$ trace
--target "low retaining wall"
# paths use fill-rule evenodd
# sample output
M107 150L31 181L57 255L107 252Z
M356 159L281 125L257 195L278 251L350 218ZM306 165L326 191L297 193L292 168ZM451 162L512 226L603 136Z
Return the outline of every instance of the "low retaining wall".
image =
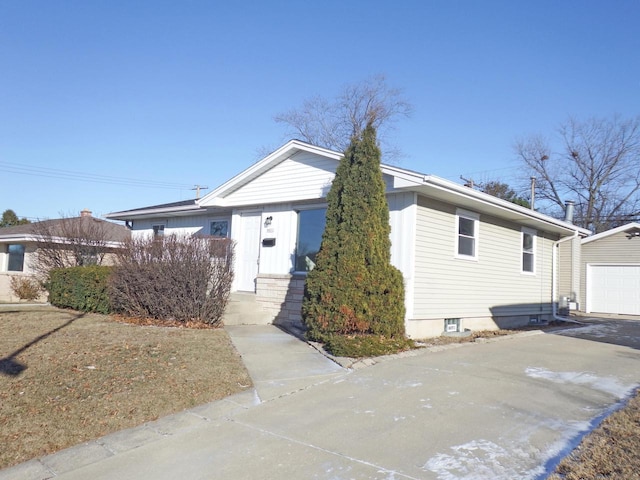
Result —
M256 299L262 308L271 314L273 324L294 324L302 326L301 309L306 275L302 274L261 274L257 276L256 287Z

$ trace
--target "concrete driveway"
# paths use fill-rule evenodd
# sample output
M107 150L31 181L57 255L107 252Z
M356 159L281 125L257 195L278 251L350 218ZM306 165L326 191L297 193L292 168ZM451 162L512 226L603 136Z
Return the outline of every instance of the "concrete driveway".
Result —
M528 334L437 351L423 351L353 371L319 371L313 367L313 381L303 388L298 377L295 391L269 390L277 395L259 403L257 394L249 392L193 411L198 420L182 420L181 427L148 442L101 442L109 448L86 465L77 462L78 449L43 459L42 466L58 462L57 479L285 479L542 479L567 452L610 411L631 395L640 382L639 322L606 322L558 333ZM243 327L245 348L250 348L250 327ZM269 354L287 358L286 347L281 351L264 352L265 362ZM64 456L77 465L66 472Z

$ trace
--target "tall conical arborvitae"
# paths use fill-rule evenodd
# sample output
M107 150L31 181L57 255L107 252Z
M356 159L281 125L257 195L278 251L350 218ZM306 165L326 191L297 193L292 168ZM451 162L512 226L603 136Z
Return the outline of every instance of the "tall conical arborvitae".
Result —
M361 134L354 136L339 165L330 191L327 197L328 204L325 229L314 269L307 276L302 310L303 320L308 329L307 336L314 340L323 341L335 334L375 334L391 338L404 335L404 286L401 272L390 264L390 238L389 211L385 193L385 186L380 167L380 150L377 145L375 128L369 124Z

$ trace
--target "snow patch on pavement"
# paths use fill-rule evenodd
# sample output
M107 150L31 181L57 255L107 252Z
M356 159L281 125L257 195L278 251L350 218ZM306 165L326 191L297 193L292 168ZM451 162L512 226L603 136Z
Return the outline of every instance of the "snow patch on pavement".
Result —
M577 385L584 385L609 394L617 398L623 398L629 395L636 386L628 384L622 384L618 379L610 377L600 377L588 372L555 372L544 368L536 367L527 367L525 370L526 375L533 378L545 379L555 383L565 384L569 383Z
M558 333L559 335L566 336L572 336L589 335L596 338L605 338L617 333L617 329L615 325L607 324L595 324L576 328L566 330Z
M528 455L522 451L509 450L489 440L482 439L471 441L461 445L451 447L452 453L440 453L431 458L423 465L422 469L436 474L439 480L475 480L483 478L499 480L511 480L515 478L533 478L543 472L542 467L532 471L523 471L517 467L518 461L514 462L514 457L523 457Z

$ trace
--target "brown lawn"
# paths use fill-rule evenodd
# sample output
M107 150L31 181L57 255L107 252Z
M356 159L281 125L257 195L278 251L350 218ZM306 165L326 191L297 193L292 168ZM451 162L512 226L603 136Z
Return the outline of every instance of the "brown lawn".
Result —
M13 308L0 306L0 383L0 469L125 428L132 427L193 406L219 399L247 388L251 385L250 377L223 329L195 329L132 325L114 321L108 316L80 313L49 308Z

